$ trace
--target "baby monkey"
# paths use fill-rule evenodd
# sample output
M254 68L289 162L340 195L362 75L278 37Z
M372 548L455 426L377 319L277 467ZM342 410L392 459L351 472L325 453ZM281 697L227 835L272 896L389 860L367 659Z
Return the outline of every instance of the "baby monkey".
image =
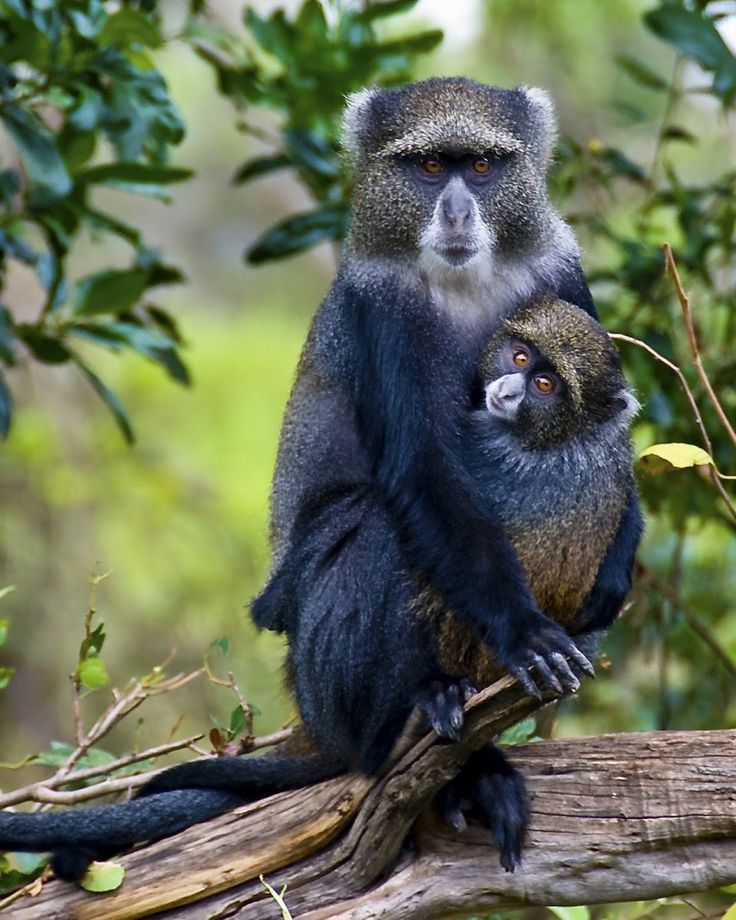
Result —
M635 552L641 533L628 425L639 406L623 376L617 351L604 329L581 309L558 299L526 304L503 319L484 352L480 367L484 405L471 411L463 438L464 461L468 474L480 482L488 503L494 508L520 561L532 593L542 612L573 634L578 648L595 653L595 637L613 621L629 588ZM482 687L503 674L490 652L458 619L434 602L432 616L437 619L439 656L445 670ZM563 658L553 672L542 657L529 657L533 671L519 677L528 693L540 696L534 676L560 693L576 691L580 680Z

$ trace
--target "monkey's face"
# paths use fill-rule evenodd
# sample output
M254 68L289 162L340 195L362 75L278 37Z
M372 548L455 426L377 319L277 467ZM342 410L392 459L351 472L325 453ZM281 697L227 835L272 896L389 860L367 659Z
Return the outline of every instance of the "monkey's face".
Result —
M560 446L589 436L594 438L602 426L614 420L625 428L638 406L622 374L617 353L605 331L581 309L561 301L527 305L505 319L487 349L482 366L487 410L492 417L511 430L526 449L539 450Z
M528 443L530 434L534 444L556 444L577 434L580 420L572 402L570 393L563 379L544 354L529 342L511 338L503 343L495 356L496 376L485 384L485 400L488 411L494 417L523 433Z
M544 177L555 126L548 100L529 90L503 90L456 78L431 80L394 90L369 90L351 99L345 121L345 142L353 157L356 169L351 246L366 254L416 259L425 273L462 273L490 255L515 255L538 244L549 216Z

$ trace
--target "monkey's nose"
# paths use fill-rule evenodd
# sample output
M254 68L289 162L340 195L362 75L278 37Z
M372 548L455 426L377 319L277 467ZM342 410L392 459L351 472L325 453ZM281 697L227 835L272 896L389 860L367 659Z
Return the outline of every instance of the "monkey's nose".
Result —
M502 400L511 403L520 401L523 397L526 387L524 378L522 374L515 373L504 376L497 381L497 385L496 395Z
M441 208L442 216L451 230L462 230L466 228L471 219L473 211L471 198L464 190L457 188L450 188L443 197Z

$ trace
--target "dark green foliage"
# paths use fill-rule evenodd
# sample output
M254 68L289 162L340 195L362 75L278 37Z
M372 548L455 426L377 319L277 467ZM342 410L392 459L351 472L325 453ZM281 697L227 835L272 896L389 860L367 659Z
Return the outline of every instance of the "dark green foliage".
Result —
M363 9L339 3L324 6L317 0L306 0L292 18L279 8L266 18L247 7L244 18L251 45L239 42L232 35L192 25L199 53L216 68L220 90L240 108L258 104L281 113L280 135L281 147L274 153L247 161L236 171L234 182L243 183L281 168L292 167L315 201L315 210L292 217L267 231L246 253L249 262L259 263L300 252L320 242L342 240L347 229L350 182L338 155L339 123L346 95L371 84L392 85L409 80L416 57L434 49L442 39L441 31L430 30L391 40L381 40L375 28L383 19L410 11L418 0L394 0L366 3Z
M704 139L681 125L693 118L689 88L681 88L679 66L672 79L664 79L647 64L628 55L617 59L621 67L636 84L660 96L664 115L653 160L641 165L623 151L594 140L585 145L571 138L563 138L553 179L558 197L569 200L566 205L585 244L591 240L605 242L605 258L589 272L600 310L610 328L618 328L644 340L670 360L682 363L697 396L702 395L694 370L689 369L687 342L673 283L664 276L663 241L671 242L684 284L695 304L708 309L698 309L699 331L713 381L736 380L736 356L731 345L736 334L736 292L723 273L736 259L736 170L714 160L712 170L694 179L687 173L681 150L700 147ZM682 2L665 2L644 17L645 24L680 53L705 68L697 80L698 93L712 95L725 109L733 104L735 86L727 75L736 74L736 60L703 10L694 10ZM642 420L658 441L693 441L693 418L676 378L636 348L621 346L633 380L648 381ZM644 478L642 484L651 508L665 508L681 528L690 515L705 513L713 499L707 485L698 479L690 490L672 490L671 480ZM733 448L706 404L703 409L712 434L717 461L728 467ZM720 390L727 412L736 410L736 394L727 385Z
M189 178L190 171L167 166L169 148L183 139L184 125L162 79L147 52L162 43L155 3L120 6L103 0L51 0L40 5L10 0L0 4L0 122L17 152L0 171L0 275L4 277L12 259L34 267L43 294L35 320L20 322L11 306L0 308L0 361L11 366L21 345L38 361L48 364L75 363L111 410L126 438L132 439L132 429L120 401L75 352L74 340L83 339L118 350L133 350L158 363L179 383L189 381L176 349L179 341L172 319L140 303L153 286L182 281L180 272L162 264L139 230L98 209L93 202L96 187L105 185L132 192L165 196L164 186ZM130 267L96 273L72 283L66 272L67 257L85 230L121 237L132 249ZM0 378L0 434L8 434L13 406L6 384Z
M145 300L152 287L183 281L182 273L162 263L146 242L142 231L95 206L95 189L104 186L168 200L167 186L190 178L191 171L167 165L170 148L182 140L185 125L149 52L164 43L157 2L118 4L108 0L48 0L42 4L6 0L0 4L0 122L18 156L0 164L0 279L13 259L34 268L44 294L34 321L17 321L14 308L0 308L0 364L13 365L19 344L42 364L75 364L111 411L127 441L133 440L131 424L119 399L75 351L78 340L119 351L134 351L159 364L176 381L186 385L190 378L177 350L182 342L172 318ZM319 0L306 0L292 19L280 8L266 18L245 6L245 33L240 38L210 25L204 4L192 1L183 36L216 70L220 90L238 106L268 106L280 114L283 150L244 163L233 180L239 184L284 167L294 168L315 201L315 208L272 227L249 250L253 263L288 256L326 240L339 242L346 232L348 183L337 154L338 122L346 94L371 82L394 83L408 79L415 56L437 47L442 33L429 31L390 41L378 39L375 25L384 18L410 10L417 0L367 4L362 10L331 6L328 13ZM72 281L67 275L67 260L84 230L119 237L131 247L130 265ZM9 432L13 403L5 379L0 376L0 436Z

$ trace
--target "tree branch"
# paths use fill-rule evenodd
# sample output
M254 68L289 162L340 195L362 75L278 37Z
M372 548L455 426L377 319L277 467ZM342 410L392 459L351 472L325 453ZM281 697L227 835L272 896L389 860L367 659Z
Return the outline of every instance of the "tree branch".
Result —
M166 913L167 920L198 920L233 917L243 920L272 920L282 913L257 877L261 875L282 896L291 913L300 920L368 920L389 916L395 920L430 920L528 904L576 904L651 898L736 883L736 731L644 733L541 742L512 748L512 759L526 772L533 801L532 827L521 870L504 874L486 830L472 826L459 836L440 826L427 806L435 793L489 736L538 708L511 679L504 679L470 701L461 742L440 745L432 734L412 745L407 741L383 777L371 779L351 775L257 802L121 858L128 872L120 890L104 897L89 895L54 880L35 899L25 898L6 910L6 916L22 920L38 917L119 920Z

